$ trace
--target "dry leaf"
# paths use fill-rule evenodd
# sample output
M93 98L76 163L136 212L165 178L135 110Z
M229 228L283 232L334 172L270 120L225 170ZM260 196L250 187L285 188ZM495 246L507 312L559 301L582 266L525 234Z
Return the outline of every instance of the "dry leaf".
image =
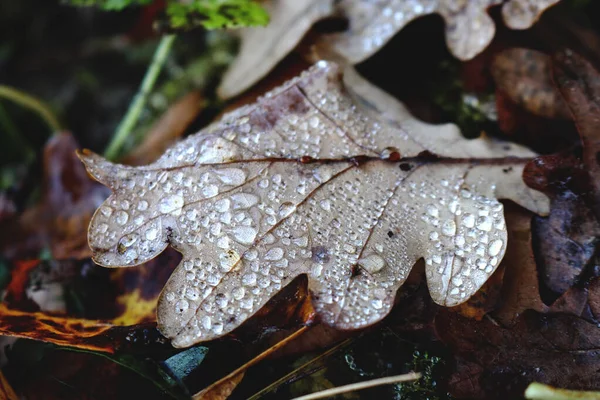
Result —
M559 91L555 86L552 80L551 60L548 55L534 50L518 48L512 48L503 51L496 56L491 67L491 73L498 88L507 95L512 101L533 114L548 118L571 119L569 110Z
M348 20L348 29L339 33L324 35L318 40L315 49L320 58L339 59L355 64L364 61L383 47L387 42L410 22L420 17L435 13L442 16L446 25L446 41L451 52L460 60L469 60L484 50L492 40L495 32L495 24L487 12L489 7L504 3L502 13L506 24L513 29L525 29L530 27L546 8L556 4L559 0L456 0L342 0L335 3L331 0L269 0L266 5L272 20L266 28L247 28L241 32L242 40L240 54L226 75L219 89L219 95L224 98L232 97L242 92L264 76L299 43L315 22L331 15Z
M242 42L239 54L232 67L226 73L218 90L219 96L223 98L229 98L241 93L265 76L290 52L294 49L315 22L333 13L333 0L284 0L280 1L266 1L263 6L270 16L270 22L266 27L254 28L247 28L239 30Z
M112 164L89 151L80 155L90 174L115 192L94 215L88 237L95 262L108 267L134 266L151 259L170 245L183 254L183 259L165 286L157 310L159 329L177 348L218 337L236 328L265 304L279 290L300 274L307 274L315 310L325 323L341 329L356 329L378 322L391 310L396 292L417 260L425 257L430 294L437 303L449 306L460 304L476 292L497 267L506 249L506 230L500 198L510 199L537 213L548 213L548 197L525 186L521 178L523 167L535 154L520 146L483 138L466 141L454 125L436 127L414 120L397 101L350 71L344 87L337 65L321 61L308 71L258 100L254 105L243 107L168 150L157 162L145 167L130 167Z

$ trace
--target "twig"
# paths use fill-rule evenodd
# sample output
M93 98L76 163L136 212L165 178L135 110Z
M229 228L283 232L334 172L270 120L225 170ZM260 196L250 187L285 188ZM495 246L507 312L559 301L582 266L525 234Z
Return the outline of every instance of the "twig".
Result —
M191 398L194 400L199 400L205 398L205 395L239 374L244 372L249 368L261 361L265 358L286 345L299 336L306 332L311 327L304 326L293 333L273 346L269 348L251 360L219 380L215 382L208 387L197 393Z
M107 147L104 154L107 159L114 159L119 155L124 143L137 122L155 83L166 60L176 36L174 35L164 35L155 51L152 61L144 77L139 90L130 106L126 114L120 123L111 141Z
M356 383L334 388L329 389L298 397L292 400L311 400L325 398L344 393L361 390L377 386L396 383L416 380L422 378L420 373L411 372L406 374L376 379L368 381Z
M5 98L31 110L37 113L46 123L54 133L63 130L58 120L54 115L49 106L37 98L12 87L0 85L0 97Z
M260 398L266 394L270 392L289 380L301 371L305 370L309 366L326 358L351 343L354 339L347 339L342 341L323 353L318 355L294 370L282 377L248 398L248 400L256 400ZM314 373L314 371L310 373Z

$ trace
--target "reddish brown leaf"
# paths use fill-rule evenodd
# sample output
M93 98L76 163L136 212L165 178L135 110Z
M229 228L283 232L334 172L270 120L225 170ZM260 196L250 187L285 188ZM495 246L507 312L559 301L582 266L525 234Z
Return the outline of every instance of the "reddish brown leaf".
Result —
M594 204L591 208L595 213L600 220L600 138L598 124L600 117L600 74L585 60L568 49L556 54L553 59L554 73L554 79L568 105L577 126L583 146L583 154L582 161L589 174L590 184L593 189Z
M600 367L600 330L597 325L576 317L563 315L544 315L529 311L519 317L515 325L509 328L501 327L489 320L479 322L456 315L445 310L441 310L436 319L436 331L443 342L450 347L456 357L456 367L449 381L449 389L452 395L458 398L482 398L493 399L520 398L527 384L533 381L574 389L596 390L600 389L600 382L597 378L597 372Z

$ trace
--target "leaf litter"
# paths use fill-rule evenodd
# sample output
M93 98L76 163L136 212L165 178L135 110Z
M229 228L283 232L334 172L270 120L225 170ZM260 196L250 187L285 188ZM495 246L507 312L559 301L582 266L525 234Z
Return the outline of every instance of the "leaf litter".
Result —
M558 258L568 253L559 247L573 238L577 242L586 243L584 248L593 248L593 234L589 228L594 222L593 201L589 200L593 192L585 182L587 171L581 164L581 152L576 149L544 159L542 164L537 160L535 177L525 173L527 183L537 190L542 191L552 199L551 216L554 222L552 229L541 230L538 225L545 219L535 216L534 231L529 230L529 221L532 214L504 201L508 245L502 263L476 294L460 305L446 310L433 303L425 285L425 264L421 262L417 264L398 292L392 314L385 322L366 331L377 332L390 326L401 341L413 337L417 343L436 343L444 348L451 346L454 354L445 354L446 367L458 367L462 369L447 383L447 372L434 372L438 386L435 394L431 393L432 398L449 390L454 396L476 397L483 394L491 398L510 393L515 396L522 396L523 389L530 379L575 388L598 389L592 381L576 380L586 375L582 363L588 365L590 370L594 369L594 354L584 359L584 350L578 346L578 340L570 340L572 333L582 332L583 323L597 324L600 307L597 262L596 255L592 253L582 254L581 260L565 265L564 259L553 260L553 254ZM69 276L55 277L57 269L53 266L48 276L41 279L35 261L28 263L18 259L18 255L16 260L0 260L0 268L3 272L8 264L8 271L16 265L23 265L13 270L13 277L5 303L25 315L35 314L47 322L52 329L28 336L42 340L61 340L60 327L69 325L69 320L77 322L76 316L83 316L83 322L90 318L123 318L122 324L139 320L151 321L154 310L150 306L153 296L156 303L157 291L178 261L178 256L173 262L165 261L166 268L162 269L159 257L142 268L98 270L107 273L85 278L89 281L101 277L98 288L91 290L92 286L79 287L79 294L88 294L76 300L84 302L75 308L69 308L66 315L61 313L49 316L46 312L35 312L37 305L43 309L60 309L61 304L52 302L53 287L64 285L69 291ZM209 357L199 365L196 371L181 383L195 391L217 380L240 365L240 359L252 358L252 354L256 354L256 344L262 350L284 335L286 331L278 331L283 326L295 328L300 324L313 324L313 311L310 305L310 298L305 298L307 277L301 276L275 296L275 300L288 304L287 308L270 310L271 302L246 321L243 326L219 340L208 343ZM504 75L503 79L513 79L513 83L497 82L501 89L496 92L498 112L518 126L516 130L506 131L515 141L531 144L533 148L542 151L567 148L569 142L564 139L559 143L553 141L560 136L559 122L555 118L565 111L558 106L557 92L552 90L548 78L549 58L527 53L523 59L512 66L505 64L508 73L516 72L523 75L512 77ZM125 395L123 380L127 381L129 389L135 388L137 394L149 398L154 396L139 386L144 384L119 373L109 372L113 361L86 366L83 353L67 356L65 351L56 352L52 361L45 359L43 368L37 368L40 363L30 364L35 368L25 369L29 378L25 383L16 375L15 362L28 357L19 349L4 371L10 383L20 395L28 397L43 393L49 396L84 396L103 393L110 397ZM278 352L273 358L262 363L260 367L250 368L243 382L232 380L227 391L231 398L240 398L266 387L277 379L289 365L289 358L280 358L286 354L297 358L296 352L311 351L317 341L319 346L330 346L340 339L323 337L327 334L312 328L299 339L308 339L305 344L287 346L284 352ZM138 354L140 358L150 357L154 358L170 347L148 347L148 332L152 331L160 338L154 324L146 324L147 332L140 331L138 337L131 341L131 335L136 327L121 328L124 335L120 336L112 328L107 331L106 342L115 352L115 360L128 353ZM555 352L540 349L532 352L528 347L534 340L537 333L535 325L532 329L522 329L522 321L526 318L533 320L542 319L544 339L550 338L553 344L566 343L563 347L566 353L578 355L580 364L571 368L578 371L573 382L561 383L561 367L569 365L570 359L557 357ZM320 372L298 382L300 386L294 384L297 396L319 390L330 385L342 385L348 382L348 376L334 363L327 363ZM473 82L483 83L489 66L480 60L491 59L489 55L498 51L498 41L501 48L505 44L502 31L493 46L487 49L484 56L464 67L461 82L472 87ZM527 111L517 112L517 107L521 107L534 113L540 110L558 136L548 137L548 132L539 125L527 127L535 136L524 139L521 124L528 123ZM353 96L353 101L368 110L389 110L385 118L388 122L396 120L392 107L385 107L387 101L378 104L371 92L368 102L361 102L349 84L344 87ZM459 120L447 116L440 118L417 103L403 93L393 92L409 105L414 113L429 121ZM594 71L583 73L580 68L569 72L570 77L584 83L579 93L586 93L576 108L587 109L586 102L594 102L591 90L585 89L593 86L586 83L581 77ZM394 90L394 86L405 85L411 79L405 69L400 68L394 73L398 80L390 84L383 75L376 80L387 90ZM14 318L10 328L3 332L12 336L18 331L28 334L36 331L35 325L21 325L24 319ZM444 319L456 321L455 337L474 328L475 334L467 334L465 341L448 339L444 333L453 333L445 326ZM410 118L404 118L406 110L402 110L398 124L408 131L420 131L419 122ZM137 163L151 162L162 150L158 149L164 144L151 145L148 153L154 152L145 160L146 152L138 152ZM359 397L370 396L398 396L397 388L390 387L383 391L369 392ZM554 13L554 20L568 21L555 32L543 39L553 38L557 32L569 27L569 19ZM569 319L567 325L573 329L564 329L564 325L549 323L546 315L560 319ZM105 287L107 277L111 277L110 285L117 285L117 292L112 288L109 295L98 295ZM285 69L284 75L291 76L298 65L290 67L290 56L285 64L278 69ZM545 274L547 265L542 256L554 263L554 277ZM510 97L520 106L505 108L503 103L509 98L506 93L522 97ZM501 8L497 7L489 11L499 27ZM314 328L327 328L331 332L352 337L352 331L337 331L324 325L319 325ZM42 265L67 266L71 261L58 260L50 263L43 261ZM381 365L383 369L371 376L392 375L390 367ZM83 386L79 385L88 379L92 370L97 384ZM21 207L18 197L13 197L12 193L2 192L2 199L17 200L17 207ZM437 335L431 331L434 315L441 313L435 324L439 324ZM549 297L546 291L551 284L563 285ZM292 393L290 388L281 387L281 392L276 385L276 396ZM358 359L356 371L368 371L362 359ZM534 32L545 27L546 31L537 33L549 34L547 18ZM363 168L366 163L380 161L359 159L356 168ZM436 20L426 19L431 22L418 23L422 32ZM428 51L414 53L412 59L419 59L431 51L427 45ZM18 348L28 347L33 342L18 340ZM380 355L379 363L392 358L383 356L389 351L387 347ZM590 112L588 125L592 134L594 113ZM193 347L179 354L184 356L188 351L192 354L203 347ZM73 239L65 239L66 245L77 239L80 244L82 236L73 235ZM17 210L8 202L8 218ZM473 344L482 347L480 351L473 353L471 348ZM89 250L80 245L83 250L81 257L89 256ZM533 360L525 365L519 361L531 356ZM350 350L333 358L343 358L354 351ZM591 339L594 335L594 329L584 330ZM419 383L415 388L416 393L423 393L423 388ZM36 243L20 254L36 250ZM494 339L497 330L502 330L503 337ZM572 237L569 225L580 233ZM545 249L538 247L542 240L548 241ZM61 380L51 385L47 383L48 378ZM397 43L387 47L393 51L399 49ZM477 90L488 91L489 87L479 85ZM353 268L352 273L364 273L362 269ZM194 364L202 358L191 357L190 361ZM310 369L294 379L298 379L314 370ZM478 70L469 69L472 64L480 65ZM373 350L369 343L364 350L368 353ZM505 129L504 122L498 119L500 129ZM343 376L341 380L335 378L336 371ZM67 297L67 307L75 305ZM428 64L423 61L412 62L408 64ZM104 305L109 307L103 314L100 310ZM86 343L85 331L82 340L75 343ZM303 162L322 162L305 158ZM483 344L493 343L490 348L483 348ZM293 307L302 307L302 311L295 312ZM544 70L531 73L533 67ZM541 75L543 82L536 80L536 75ZM60 207L50 211L50 214L60 211ZM291 298L283 292L296 293ZM301 386L306 381L311 381L310 386ZM155 279L154 273L160 273L161 278ZM410 37L408 29L402 38ZM182 110L185 121L192 121L186 116ZM426 160L431 164L441 160ZM7 217L2 210L0 219ZM592 241L584 242L586 237L591 237ZM522 55L515 52L513 56L518 58ZM535 163L530 163L525 169L531 168ZM519 89L514 93L508 93L514 88ZM388 162L392 162L389 157L382 157ZM519 40L521 45L531 43ZM165 352L158 358L165 359ZM527 309L534 309L538 313L533 313ZM229 348L229 352L221 352L225 348ZM289 386L290 382L284 382L283 386ZM121 342L118 337L128 338ZM431 349L430 344L426 344L426 349ZM185 368L185 363L176 366ZM494 136L499 132L492 129ZM109 342L111 337L114 341L114 345ZM425 372L421 366L416 369ZM319 24L317 34L321 34ZM560 10L569 9L567 5ZM431 157L428 153L420 155ZM560 224L562 216L565 223ZM73 277L79 279L77 272ZM418 90L417 84L412 90ZM94 296L98 304L94 305ZM493 351L494 345L499 351ZM83 264L90 263L84 259ZM509 63L510 58L504 58ZM377 74L380 69L374 69ZM426 95L421 97L429 99Z

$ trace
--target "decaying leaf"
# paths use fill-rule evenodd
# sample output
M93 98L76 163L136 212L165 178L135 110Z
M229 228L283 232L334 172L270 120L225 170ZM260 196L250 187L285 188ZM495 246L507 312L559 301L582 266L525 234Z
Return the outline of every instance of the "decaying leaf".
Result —
M491 67L491 72L496 84L501 91L507 94L511 100L533 114L544 117L550 118L571 119L570 113L560 93L552 81L551 58L547 55L535 50L519 48L512 48L503 51L496 56Z
M510 199L542 215L548 211L548 199L542 194L526 187L521 178L523 167L535 154L522 147L485 138L465 140L454 125L436 127L414 120L398 102L350 71L344 86L338 65L321 61L311 69L258 100L256 104L240 108L204 130L172 147L156 162L146 167L117 166L88 151L80 155L90 174L115 192L95 213L87 236L96 262L107 267L136 266L154 257L170 245L183 254L183 259L166 284L159 302L157 315L160 330L177 348L221 336L239 326L296 276L307 273L314 307L324 323L342 329L357 329L377 322L391 310L396 292L417 260L426 258L427 280L433 300L448 307L467 300L497 268L506 248L506 230L500 198Z
M494 36L495 26L487 11L490 6L503 4L502 13L506 24L512 29L526 29L531 27L545 9L555 4L560 0L343 0L336 2L329 0L271 0L265 3L271 16L271 23L266 28L248 28L241 32L242 41L240 54L226 75L219 89L220 96L227 98L239 94L265 75L297 45L315 22L326 17L338 17L348 21L348 29L338 33L322 35L317 41L315 49L321 58L341 59L353 64L366 60L380 49L397 33L413 20L426 15L435 13L442 16L446 25L446 41L451 52L460 60L470 60L486 48Z
M449 347L456 358L455 370L448 383L448 391L456 398L478 398L493 399L520 398L528 384L535 381L557 386L581 390L596 390L600 388L597 375L600 366L598 359L600 340L600 332L596 324L577 317L560 314L541 314L530 310L521 315L513 326L507 327L498 326L490 320L477 321L461 317L456 314L441 310L436 319L436 330L441 341Z

